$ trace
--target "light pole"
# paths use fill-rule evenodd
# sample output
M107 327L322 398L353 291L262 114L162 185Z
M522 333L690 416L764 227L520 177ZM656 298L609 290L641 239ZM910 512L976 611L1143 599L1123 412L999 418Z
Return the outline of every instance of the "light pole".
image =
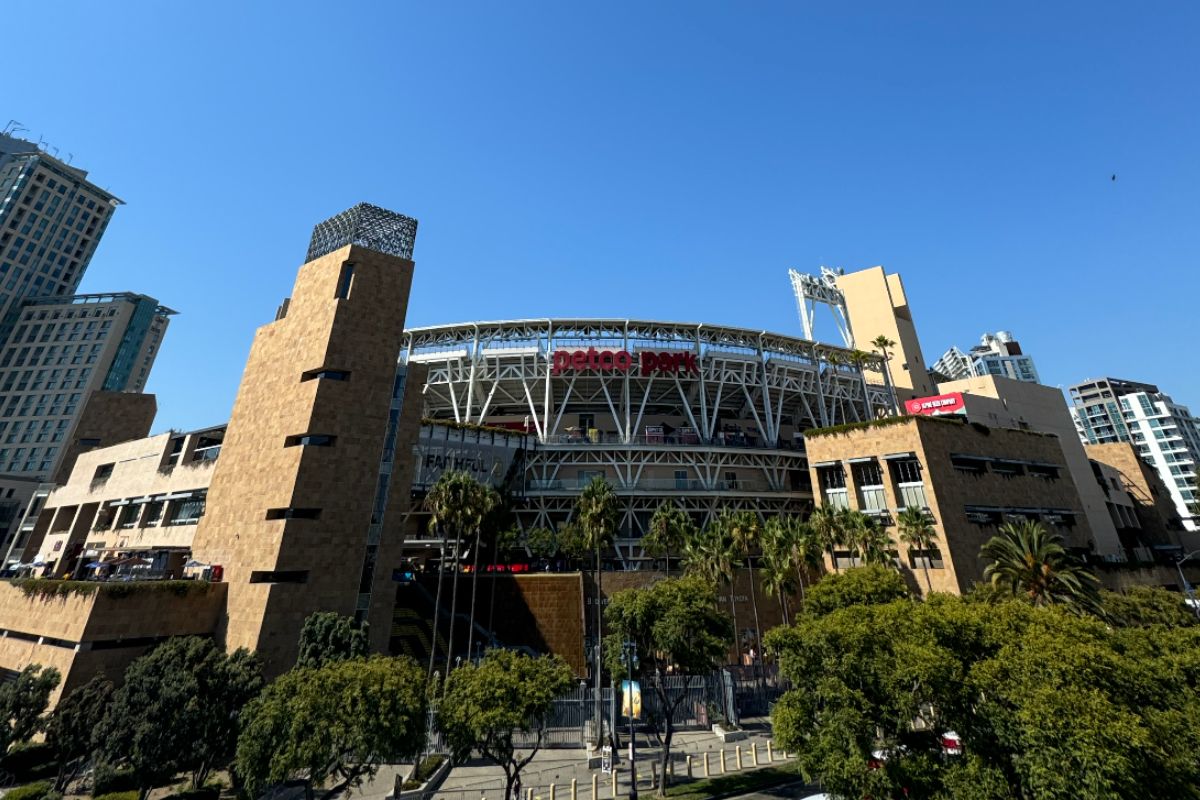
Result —
M1200 550L1196 550L1183 556L1176 561L1176 565L1185 594L1191 602L1189 603L1194 614L1200 619L1200 607L1197 607L1195 591L1191 584L1187 580L1182 570L1182 564L1192 558L1200 554Z
M622 645L627 665L627 683L628 689L627 696L628 704L629 734L630 785L629 800L638 800L636 761L634 717L634 671L637 660L636 643L627 639Z

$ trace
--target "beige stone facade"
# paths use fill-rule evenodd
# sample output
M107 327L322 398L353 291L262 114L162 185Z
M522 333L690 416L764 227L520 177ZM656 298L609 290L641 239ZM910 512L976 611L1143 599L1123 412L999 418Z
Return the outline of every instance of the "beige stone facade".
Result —
M78 457L67 481L50 493L34 524L33 533L24 547L23 561L39 565L46 574L57 577L90 577L96 573L87 563L106 563L134 553L146 556L156 576L177 577L207 503L206 498L225 429L221 426L187 433L172 432L87 451ZM173 560L162 556L173 550L182 556Z
M379 644L386 641L391 619L392 574L409 496L404 471L411 468L411 456L391 462L396 452L411 453L419 425L419 405L408 401L408 418L400 403L417 393L404 392L404 375L396 368L413 268L412 261L350 244L306 263L300 269L292 295L277 319L256 333L210 490L209 507L193 542L195 559L222 567L229 589L228 613L219 632L229 649L245 646L262 654L269 673L278 673L294 663L300 627L306 616L321 609L370 620Z
M1061 532L1070 544L1086 549L1091 539L1091 531L1057 437L1047 434L973 424L950 418L912 417L864 428L808 436L807 445L817 503L858 509L878 517L895 544L902 567L914 589L927 590L923 565L928 564L933 591L965 592L982 577L984 564L979 550L1004 522L1014 519L1037 519ZM936 552L924 554L911 552L899 542L895 518L908 505L929 509L938 542ZM839 566L849 565L848 554L839 554Z
M1121 545L1106 504L1103 490L1095 479L1091 466L1075 431L1074 424L1062 392L1056 388L995 376L982 376L939 384L939 391L943 393L962 392L967 418L991 427L1015 428L1053 434L1057 437L1089 523L1097 552L1102 555L1120 553Z
M853 336L858 347L867 351L873 350L872 341L881 334L897 343L889 353L890 375L899 401L935 394L921 349L910 305L899 273L886 273L882 265L870 268L839 276L837 280L838 288L844 293ZM882 381L882 375L869 371L864 373L868 381Z
M1087 456L1101 466L1103 474L1114 495L1125 495L1132 504L1137 521L1138 545L1151 548L1156 545L1177 545L1187 552L1200 548L1200 534L1185 529L1169 492L1155 469L1141 458L1132 443L1120 442L1083 446Z

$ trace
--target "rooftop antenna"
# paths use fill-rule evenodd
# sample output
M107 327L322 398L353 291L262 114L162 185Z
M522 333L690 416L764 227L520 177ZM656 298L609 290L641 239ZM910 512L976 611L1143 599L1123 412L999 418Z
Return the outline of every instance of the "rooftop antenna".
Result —
M71 164L71 163L73 159L73 154L68 152L66 162L67 164Z
M9 120L8 124L4 128L3 133L9 135L14 135L19 131L27 131L28 129L23 126L19 121L13 120Z
M801 273L794 269L789 269L789 274L796 300L804 338L810 341L817 341L814 331L816 306L820 304L829 307L833 313L834 319L846 348L854 348L854 339L852 333L844 293L837 287L837 278L845 273L843 269L834 270L822 265L820 277L808 274Z

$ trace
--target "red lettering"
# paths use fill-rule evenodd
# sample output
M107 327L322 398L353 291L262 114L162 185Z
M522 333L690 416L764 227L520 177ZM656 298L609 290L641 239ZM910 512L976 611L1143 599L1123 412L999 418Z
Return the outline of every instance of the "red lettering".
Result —
M659 368L658 358L655 354L647 352L641 352L641 374L644 376L649 375Z
M694 353L688 353L683 355L683 368L688 371L695 373L699 372L697 361Z
M632 367L632 357L630 353L626 351L619 351L614 355L613 363L616 370L624 372L628 372Z
M590 346L587 351L588 357L588 369L597 370L600 365L598 359L598 352Z
M557 374L570 367L570 354L564 350L554 351L553 358L553 365L552 374Z
M599 354L599 367L601 371L610 372L614 370L614 352L605 350Z
M587 354L581 350L577 350L572 355L572 368L575 370L581 370L586 368L587 364Z

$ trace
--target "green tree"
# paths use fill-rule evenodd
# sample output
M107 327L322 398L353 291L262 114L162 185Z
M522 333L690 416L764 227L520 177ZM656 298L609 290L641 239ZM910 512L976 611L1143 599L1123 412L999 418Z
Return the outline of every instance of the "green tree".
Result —
M1195 614L1185 605L1183 596L1179 593L1152 586L1131 586L1120 592L1103 591L1099 593L1103 615L1116 623L1128 626L1145 627L1160 625L1171 628L1196 626L1197 622Z
M855 348L848 354L847 359L848 363L855 367L862 386L862 395L864 399L868 396L868 389L866 375L866 368L875 361L871 354L859 349Z
M1018 524L1007 523L982 547L981 556L990 561L985 568L984 577L999 591L1037 605L1063 604L1078 610L1099 611L1099 580L1081 562L1066 551L1061 535L1047 531L1039 522L1024 521Z
M888 388L892 390L894 399L894 385L890 368L890 358L889 349L895 347L897 343L882 333L870 342L881 354L883 359L884 373ZM898 414L898 403L894 407Z
M297 667L317 667L330 662L365 657L369 651L368 624L356 622L353 618L330 612L315 612L305 619L300 635Z
M231 754L240 714L246 703L259 692L262 684L261 667L256 656L241 648L228 656L207 639L196 637L177 637L168 640L129 665L122 686L115 691L108 713L98 728L95 741L109 763L126 764L135 772L141 800L155 787L163 785L181 771L190 772L193 788L200 788L212 769L222 765Z
M548 718L556 699L573 689L574 680L570 669L559 656L532 657L511 651L489 650L480 663L464 666L448 677L444 698L437 708L438 726L451 750L456 763L464 763L474 750L500 767L505 775L505 799L518 800L514 792L521 771L533 758L540 749ZM519 734L533 735L533 745L521 748L515 741Z
M798 578L803 592L803 584L799 569L795 562L795 548L792 538L796 526L789 525L784 518L776 516L768 519L764 525L761 547L761 571L763 587L767 594L776 598L779 603L784 624L788 624L790 618L787 599L794 589Z
M593 576L596 593L595 604L595 629L596 653L594 661L595 677L594 719L601 720L600 697L601 664L600 643L603 637L601 552L613 543L619 523L620 513L619 500L610 484L602 476L595 476L582 491L576 502L573 527L559 540L571 547L570 554L582 560L588 552L594 555Z
M839 571L835 551L837 547L845 544L846 535L844 518L839 509L829 505L823 505L815 508L809 518L808 523L821 547L829 555L835 574Z
M877 564L849 568L840 574L828 575L810 589L805 606L806 614L819 616L826 615L838 609L858 605L870 605L888 603L898 599L910 598L909 591L903 579L896 571Z
M46 719L46 743L54 754L58 767L53 787L56 792L64 793L69 785L75 780L93 752L93 733L101 723L108 709L114 689L113 683L102 675L97 675L62 698Z
M842 513L844 530L847 542L863 564L876 564L894 567L894 562L890 554L891 542L887 534L872 517L858 510L847 510Z
M666 561L666 575L670 576L671 553L681 554L686 542L695 535L695 526L690 516L676 505L669 502L663 502L652 515L649 524L649 530L643 538L642 543L645 552L654 557L663 556Z
M900 540L912 549L922 553L922 565L928 591L932 593L932 587L928 565L931 553L937 546L936 534L929 514L925 509L909 506L901 511L897 520Z
M276 679L245 709L241 734L237 738L236 765L250 797L259 797L268 787L296 778L306 779L313 788L324 788L322 798L331 798L373 776L383 762L416 758L424 746L428 711L426 685L422 669L410 658L376 657L330 662L316 668L297 668Z
M1068 799L1083 797L1107 800L1130 797L1200 797L1200 769L1194 756L1200 740L1197 722L1200 628L1120 628L1052 606L1038 608L1024 602L973 603L936 594L927 603L847 604L822 616L806 615L793 627L773 630L767 641L793 686L773 709L773 724L777 745L798 752L802 769L836 798L886 797ZM962 740L963 755L945 757L939 736L952 729Z
M604 642L609 671L618 676L628 676L628 661L623 656L623 644L628 641L636 645L638 657L633 677L640 679L642 686L652 686L659 703L663 726L659 796L666 797L671 746L675 729L673 719L678 706L687 699L693 676L709 674L728 649L732 636L729 619L715 609L716 599L714 585L697 576L660 581L644 589L631 589L615 593L606 612L610 633ZM672 672L682 677L682 687L668 688L662 677Z
M428 673L432 676L436 650L437 632L445 567L444 556L447 549L451 549L454 569L449 627L446 650L446 675L450 671L453 660L455 623L457 615L458 584L461 571L460 559L463 540L474 532L476 545L471 549L477 559L480 532L484 519L498 501L495 491L481 484L465 471L449 470L442 474L426 496L424 504L430 515L430 524L437 527L442 533L443 562L440 566L436 593L430 659ZM472 591L472 611L469 629L474 629L475 586L473 582ZM477 561L472 580L477 581Z
M755 637L754 648L760 655L762 648L762 637L757 602L757 595L753 554L759 547L759 543L762 537L762 526L757 515L752 511L724 512L721 518L721 525L726 529L728 537L733 546L735 555L748 567L750 582L750 592L755 628ZM736 572L731 583L734 587L732 591L736 595Z
M685 575L697 575L708 581L714 586L723 586L729 589L728 599L735 637L734 645L735 659L740 657L740 638L733 587L733 580L740 563L736 557L736 551L726 526L718 519L711 522L695 535L685 546L683 560Z
M540 559L550 559L558 553L560 547L557 533L552 529L544 527L536 527L525 533L525 545L533 556Z
M0 756L13 745L28 741L43 728L43 714L48 706L50 695L60 682L60 673L55 668L43 668L39 665L29 665L21 670L14 681L0 685L0 714L5 723L0 726Z

